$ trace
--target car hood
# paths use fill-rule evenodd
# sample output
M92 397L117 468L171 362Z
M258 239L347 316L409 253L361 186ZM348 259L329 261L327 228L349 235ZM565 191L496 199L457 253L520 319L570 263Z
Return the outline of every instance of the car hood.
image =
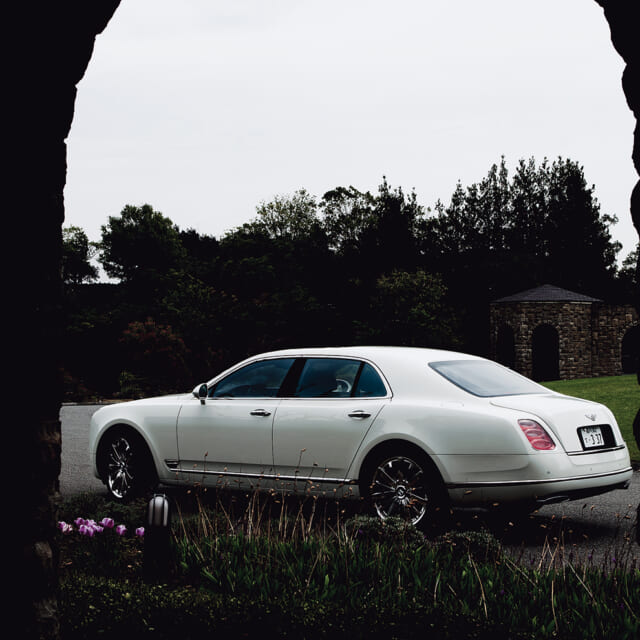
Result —
M617 444L621 442L618 428L610 411L603 405L589 401L560 394L545 394L541 395L509 396L491 399L491 405L525 412L537 417L543 421L544 426L548 426L567 452L582 451L582 446L578 433L578 428L606 424L611 425Z
M193 395L189 393L184 393L182 394L177 394L153 397L146 398L129 401L123 404L132 405L164 405L169 404L178 405L183 403L188 400L193 398Z

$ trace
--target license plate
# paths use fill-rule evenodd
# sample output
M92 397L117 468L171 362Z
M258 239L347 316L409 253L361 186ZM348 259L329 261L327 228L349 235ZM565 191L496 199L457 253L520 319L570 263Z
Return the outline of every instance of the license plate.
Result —
M584 447L587 448L591 448L604 446L605 443L601 428L598 425L593 427L584 427L580 430Z

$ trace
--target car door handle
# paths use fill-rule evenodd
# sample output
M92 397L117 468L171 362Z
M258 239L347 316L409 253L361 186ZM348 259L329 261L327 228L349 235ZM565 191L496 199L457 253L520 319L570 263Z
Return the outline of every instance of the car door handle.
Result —
M250 415L254 416L267 417L271 415L271 413L270 412L263 409L258 409L250 412Z
M363 419L368 418L372 415L371 414L361 410L357 410L348 414L349 417Z

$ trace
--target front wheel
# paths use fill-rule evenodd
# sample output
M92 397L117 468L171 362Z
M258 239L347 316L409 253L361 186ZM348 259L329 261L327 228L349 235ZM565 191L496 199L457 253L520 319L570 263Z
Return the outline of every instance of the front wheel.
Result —
M153 486L155 475L149 451L140 437L132 433L120 431L107 434L102 451L102 478L111 496L118 501L124 501L142 494Z
M439 475L426 455L418 451L408 450L400 450L394 453L389 452L377 457L368 467L361 490L364 496L369 500L372 509L382 520L395 516L423 529L443 514L446 503L446 493Z

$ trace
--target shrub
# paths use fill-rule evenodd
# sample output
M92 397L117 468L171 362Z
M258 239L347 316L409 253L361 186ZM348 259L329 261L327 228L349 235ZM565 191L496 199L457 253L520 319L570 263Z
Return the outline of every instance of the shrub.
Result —
M344 529L347 536L359 542L371 541L392 546L401 546L407 549L416 549L426 544L423 534L415 527L398 517L391 517L384 520L374 516L356 515L345 522Z

